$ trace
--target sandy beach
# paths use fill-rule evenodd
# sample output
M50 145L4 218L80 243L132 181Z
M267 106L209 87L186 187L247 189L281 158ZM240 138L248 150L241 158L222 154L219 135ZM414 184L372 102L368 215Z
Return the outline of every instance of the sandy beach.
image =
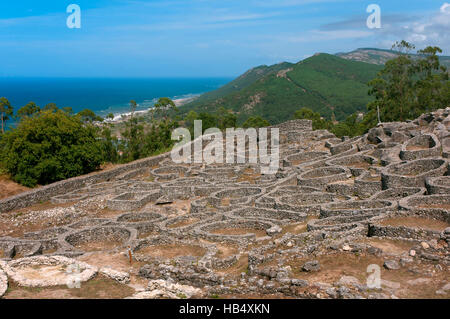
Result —
M110 123L115 123L123 121L129 118L132 114L132 112L129 112L125 113L121 113L115 114L113 119L105 119L105 122ZM175 99L173 100L176 106L179 107L188 103L196 99L196 98L201 95L190 96L192 97ZM142 111L137 111L133 113L136 115L141 115L145 114L149 112L149 110L140 110Z

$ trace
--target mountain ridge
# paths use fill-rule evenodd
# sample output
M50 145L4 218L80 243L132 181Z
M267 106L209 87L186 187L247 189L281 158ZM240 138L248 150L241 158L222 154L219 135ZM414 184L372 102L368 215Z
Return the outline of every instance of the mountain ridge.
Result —
M307 107L328 119L341 121L353 113L366 111L366 105L374 99L368 95L369 88L367 83L374 78L387 61L398 56L397 51L373 48L360 48L350 52L333 54L317 53L310 57L295 63L284 62L268 66L262 65L250 69L232 81L218 89L204 94L195 100L183 106L181 111L214 112L222 106L233 111L238 116L238 123L242 123L251 116L260 116L275 124L291 119L295 111L303 107ZM440 56L442 65L450 67L450 57Z
M259 66L249 70L235 80L215 91L208 93L183 107L184 111L213 112L222 106L233 111L237 116L240 123L252 116L260 116L275 124L291 119L294 112L302 107L308 107L330 119L335 118L341 120L348 115L357 111L365 110L366 105L370 100L366 83L372 79L381 68L380 66L354 61L350 61L330 54L320 53L294 64L288 62L269 66Z

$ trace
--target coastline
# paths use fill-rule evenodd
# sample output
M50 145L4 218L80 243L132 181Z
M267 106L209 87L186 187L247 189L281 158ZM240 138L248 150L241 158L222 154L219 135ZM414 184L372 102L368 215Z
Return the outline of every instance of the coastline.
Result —
M176 106L179 107L186 104L191 102L198 98L201 94L189 94L189 96L187 97L175 98L173 100ZM112 119L105 119L105 122L110 123L119 123L123 121L128 119L132 114L132 112L126 112L124 113L120 113L114 114L114 118ZM137 115L141 114L141 115L145 114L149 112L149 109L145 110L143 110L135 111L134 114Z

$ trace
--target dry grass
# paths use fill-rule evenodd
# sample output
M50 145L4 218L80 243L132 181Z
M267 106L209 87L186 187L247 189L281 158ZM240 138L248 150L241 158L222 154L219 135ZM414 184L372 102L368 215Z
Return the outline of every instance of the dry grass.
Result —
M22 287L11 281L6 295L2 298L9 299L120 299L134 295L134 289L126 285L121 284L111 279L101 276L97 276L97 277L85 283L81 283L81 288L77 289L70 289L66 286L35 288Z
M218 244L216 246L218 250L215 256L215 257L219 258L224 259L231 256L236 254L239 252L238 247L234 245Z
M432 208L441 209L450 210L450 204L443 203L441 204L434 204L420 205L417 207L422 208Z
M403 226L411 228L424 229L439 231L441 231L450 226L450 224L443 221L432 219L423 218L415 217L393 217L395 218L390 218L382 221L381 224L385 226L393 226L397 227L399 226Z
M169 225L168 228L172 228L170 229L184 227L195 223L199 221L199 219L197 218L189 218L184 220L183 220L179 222Z

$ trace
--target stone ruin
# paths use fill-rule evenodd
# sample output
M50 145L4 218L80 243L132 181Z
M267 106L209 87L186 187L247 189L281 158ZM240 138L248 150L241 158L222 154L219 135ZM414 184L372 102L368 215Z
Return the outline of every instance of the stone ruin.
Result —
M362 137L340 139L325 130L312 131L311 121L301 120L280 124L281 166L275 175L264 175L257 164L174 164L167 154L139 161L107 171L60 182L0 201L0 296L6 297L23 287L82 289L84 285L100 277L131 288L123 298L245 298L269 296L275 298L449 298L450 227L450 107L405 123L382 123ZM379 268L379 284L369 284L370 267ZM69 287L73 282L80 287Z

